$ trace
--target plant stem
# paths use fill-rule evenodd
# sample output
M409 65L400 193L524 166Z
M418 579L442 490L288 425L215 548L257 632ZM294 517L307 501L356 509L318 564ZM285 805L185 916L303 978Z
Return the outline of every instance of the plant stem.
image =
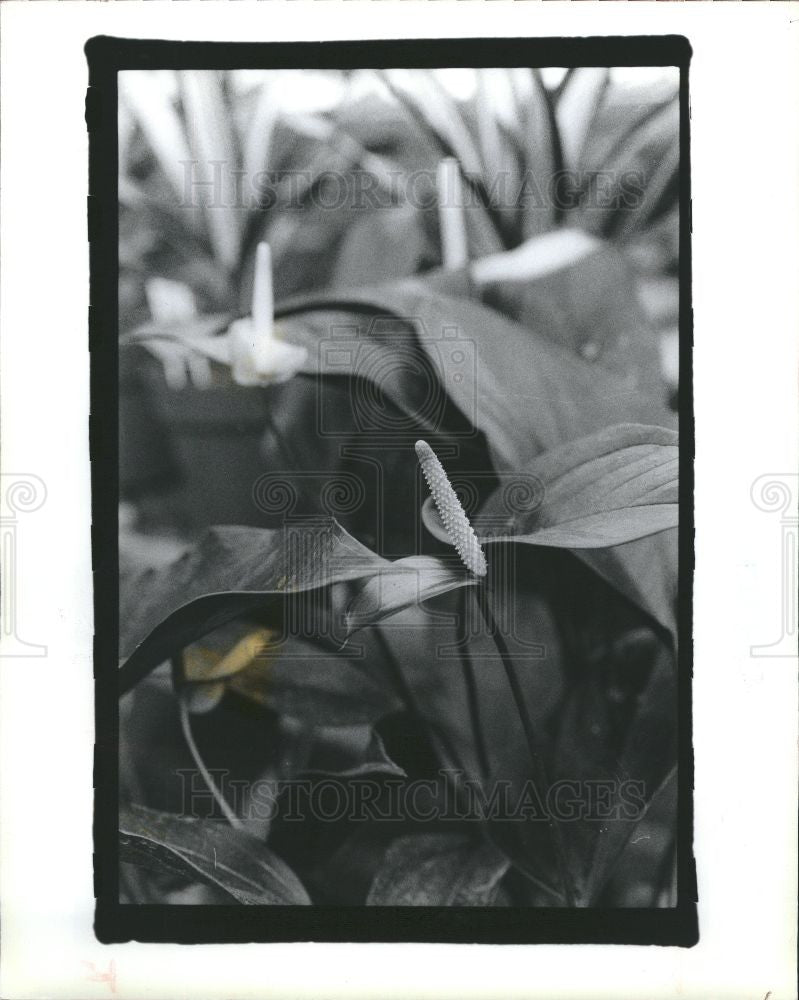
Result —
M243 830L243 825L231 808L214 781L201 756L192 734L187 701L185 695L185 677L182 652L171 660L172 677L178 698L180 723L182 732L188 748L197 768L226 819L234 829Z
M488 601L486 584L480 584L475 588L477 602L489 632L493 639L503 663L525 736L533 769L534 779L539 788L547 791L550 786L544 762L540 752L539 745L524 697L523 688L504 639L498 627ZM548 821L556 862L567 905L573 908L576 904L575 895L569 874L566 852L561 830L556 820L550 814Z
M459 649L465 682L468 706L474 735L476 755L480 769L484 779L488 780L491 772L490 759L481 722L479 703L479 695L474 665L469 646L469 624L468 620L469 602L469 587L461 591L461 614L463 625L463 631L459 644Z
M182 693L179 697L179 709L181 726L185 740L194 761L200 773L231 827L238 830L244 830L243 825L233 811L216 785L210 773L204 763L192 735L189 714L186 699Z

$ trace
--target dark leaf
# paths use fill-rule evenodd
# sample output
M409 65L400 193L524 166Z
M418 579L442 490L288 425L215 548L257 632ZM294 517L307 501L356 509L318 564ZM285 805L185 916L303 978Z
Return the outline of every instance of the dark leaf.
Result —
M378 906L490 906L496 904L501 880L509 868L509 861L491 845L474 841L467 837L447 834L428 834L403 837L396 840L388 850L367 897L367 905Z
M676 609L679 572L678 529L674 528L608 548L574 550L577 557L668 631L676 645L677 637Z
M678 574L677 520L678 516L677 474L678 470L676 434L663 428L626 427L609 429L546 453L529 465L526 473L500 487L478 516L477 529L489 530L492 518L499 528L511 505L531 504L528 524L541 524L541 530L514 538L520 543L571 547L578 558L670 632L676 641L676 605ZM564 474L574 462L574 479ZM612 451L614 438L623 447ZM493 541L484 539L490 555Z
M477 810L491 820L486 827L512 861L537 880L538 884L557 885L557 876L548 850L547 824L510 818L517 805L515 794L529 777L530 763L523 731L500 657L491 638L486 633L472 597L467 590L460 595L448 594L436 599L424 608L411 608L391 619L383 626L386 641L395 652L424 717L453 750L456 765L464 770L466 779L472 783L470 797ZM519 581L510 606L493 605L522 682L527 709L536 730L543 736L563 694L562 644L550 609L527 581ZM465 679L464 633L468 634L468 658L473 667L477 698L471 704ZM476 751L475 723L481 727L488 757L485 771ZM532 852L519 848L519 833L530 832L536 845Z
M411 358L414 344L420 347L441 387L468 422L485 434L497 468L518 468L540 452L605 427L626 422L665 424L674 420L658 399L636 392L618 392L618 378L575 356L572 352L474 302L433 294L422 282L413 279L345 297L309 296L286 303L278 313L284 319L321 310L349 311L356 343L384 352L367 366L342 371L341 355L332 355L340 374L354 374L375 380L383 370L397 368L397 350ZM384 338L375 342L375 316L400 318L412 334L410 342ZM311 332L303 322L287 327L287 339L305 343ZM380 385L404 412L409 412L408 402L385 378ZM424 400L409 409L418 416L431 412L429 389ZM332 322L321 315L321 330L329 339ZM332 375L330 362L318 361L315 370ZM319 357L319 345L312 342L308 360Z
M340 905L364 905L367 894L390 843L398 835L394 824L365 823L357 825L354 830L335 851L332 856L314 859L314 866L305 877L315 899L323 903L334 903Z
M673 656L662 648L637 703L620 754L616 754L608 744L606 708L597 701L595 711L587 717L585 711L566 713L560 738L555 774L560 780L579 781L586 789L592 781L606 784L606 796L594 804L594 814L582 824L563 824L572 856L574 869L583 886L586 901L595 903L615 868L627 844L654 801L669 791L662 787L674 779L676 752L676 682Z
M644 808L626 831L626 840L620 836L600 837L593 863L592 879L589 887L594 900L601 905L654 905L658 887L656 880L658 871L662 871L664 862L669 860L677 831L678 789L678 769L675 765L647 800ZM608 900L606 894L610 887L614 901ZM665 905L674 906L677 902L671 902ZM668 870L669 882L672 873Z
M120 688L123 693L149 671L193 641L242 614L295 594L324 587L335 582L363 578L388 565L386 561L353 539L332 517L275 530L229 526L210 529L200 543L169 566L143 571L122 582L120 608L120 654L128 659L120 671Z
M255 839L224 824L207 820L190 819L137 806L120 809L120 855L123 860L161 871L170 871L221 889L239 903L251 905L309 905L311 900L298 878L284 862L268 848Z
M312 727L350 727L373 723L402 706L397 697L381 680L381 675L367 662L351 661L342 655L329 652L316 645L292 638L276 653L275 662L258 664L232 678L229 688L250 699Z
M305 774L333 775L339 778L355 778L379 774L403 778L407 776L405 771L389 757L381 737L370 725L329 726L315 730L315 742L309 759L302 770Z

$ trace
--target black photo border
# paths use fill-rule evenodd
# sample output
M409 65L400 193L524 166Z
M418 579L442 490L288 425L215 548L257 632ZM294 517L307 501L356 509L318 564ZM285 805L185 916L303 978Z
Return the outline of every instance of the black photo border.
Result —
M693 778L692 722L694 521L694 430L692 360L690 139L688 73L692 47L682 35L572 38L504 38L322 42L188 42L96 36L84 47L90 70L85 112L89 138L88 234L90 245L89 343L91 362L91 403L90 426L95 633L94 646L96 705L94 852L95 934L102 944L129 941L191 943L328 941L333 942L550 943L637 944L690 947L698 941L696 876L693 852ZM672 909L614 909L277 906L273 907L136 905L119 903L118 842L118 687L114 669L118 647L118 332L117 72L138 69L256 69L497 67L676 66L680 71L680 367L679 680L678 905Z

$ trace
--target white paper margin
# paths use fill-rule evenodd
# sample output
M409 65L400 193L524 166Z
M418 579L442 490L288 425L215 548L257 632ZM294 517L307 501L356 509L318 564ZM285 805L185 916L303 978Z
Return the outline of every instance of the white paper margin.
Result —
M114 962L116 996L123 998L457 997L758 998L795 998L797 660L749 654L778 637L781 600L789 583L782 560L780 519L754 503L750 489L759 476L785 477L797 470L798 191L799 4L456 3L128 3L7 3L2 5L2 312L2 473L38 476L47 488L45 501L19 521L18 635L47 648L45 656L0 659L2 686L2 997L95 999L114 995L102 976ZM694 703L700 944L691 950L652 947L367 945L101 946L92 933L91 850L93 712L87 337L88 257L86 238L87 138L82 118L87 72L82 45L93 35L253 41L450 36L677 33L691 41L696 427L696 614Z

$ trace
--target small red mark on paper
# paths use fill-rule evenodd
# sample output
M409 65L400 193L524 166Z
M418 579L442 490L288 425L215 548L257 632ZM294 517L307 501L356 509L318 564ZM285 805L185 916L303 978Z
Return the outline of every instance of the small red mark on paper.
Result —
M116 967L114 959L109 962L107 971L104 972L97 969L95 963L84 960L83 964L90 970L85 977L87 981L101 983L107 983L112 993L116 993Z

